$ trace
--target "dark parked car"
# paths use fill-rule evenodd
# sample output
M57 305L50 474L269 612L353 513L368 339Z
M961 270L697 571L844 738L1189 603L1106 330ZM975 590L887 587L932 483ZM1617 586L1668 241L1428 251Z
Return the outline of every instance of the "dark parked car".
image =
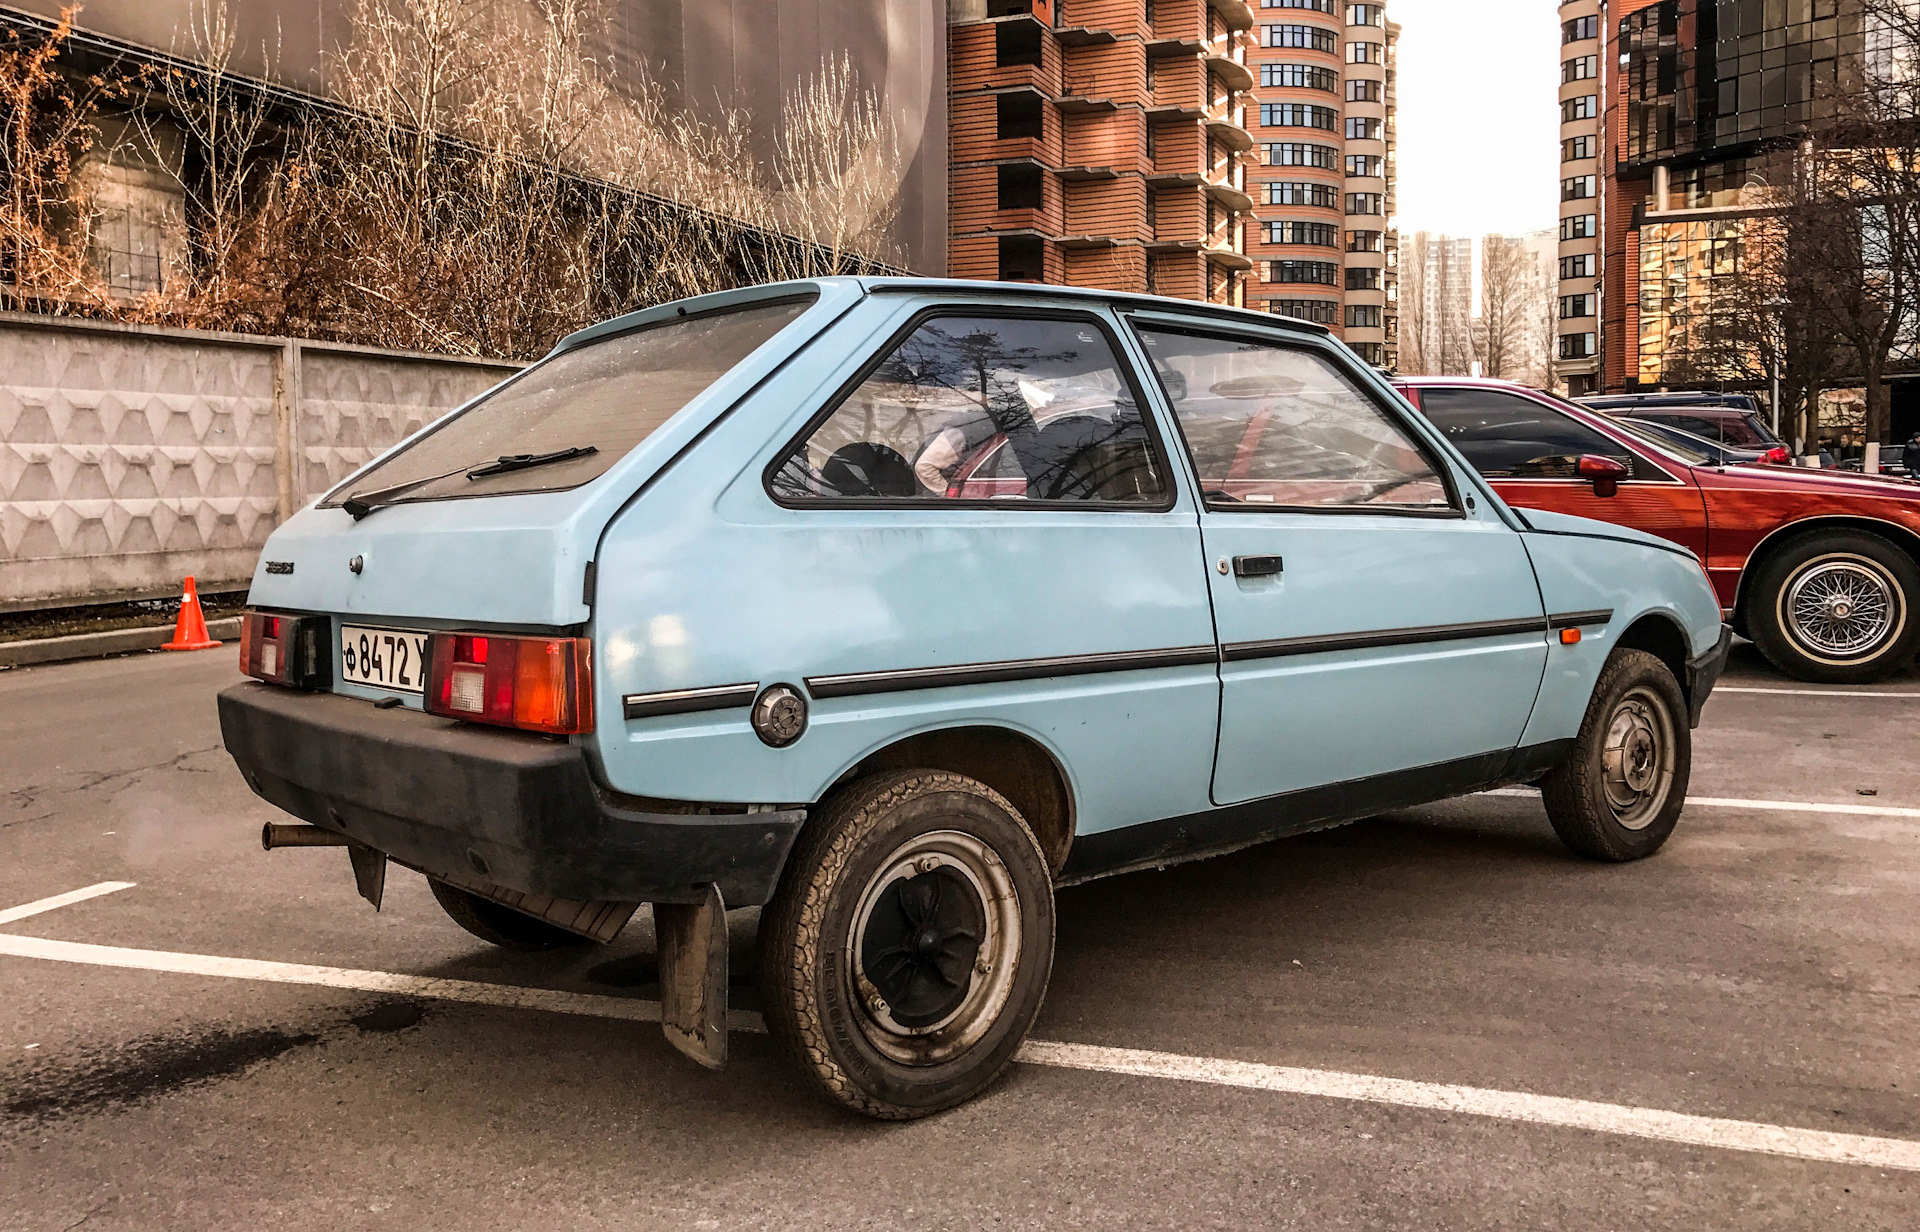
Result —
M1775 446L1769 449L1743 448L1721 443L1657 420L1631 416L1620 416L1617 421L1624 426L1635 429L1661 443L1676 445L1699 454L1711 465L1722 466L1750 464L1766 464L1787 465L1791 461L1785 446Z
M1750 407L1707 403L1679 403L1626 400L1645 396L1624 395L1583 400L1582 404L1616 417L1627 417L1665 425L1726 446L1764 452L1778 448L1779 454L1766 460L1782 465L1790 464L1790 456L1784 444L1758 412ZM1718 397L1746 399L1746 395L1714 395ZM1651 395L1663 399L1674 395Z

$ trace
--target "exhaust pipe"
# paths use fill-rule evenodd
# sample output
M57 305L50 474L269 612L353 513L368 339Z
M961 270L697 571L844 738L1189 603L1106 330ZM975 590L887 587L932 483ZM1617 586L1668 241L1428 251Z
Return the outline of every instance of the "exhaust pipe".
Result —
M292 825L268 823L262 827L261 838L263 850L270 851L277 848L306 847L348 846L354 841L343 834L316 826L305 824Z

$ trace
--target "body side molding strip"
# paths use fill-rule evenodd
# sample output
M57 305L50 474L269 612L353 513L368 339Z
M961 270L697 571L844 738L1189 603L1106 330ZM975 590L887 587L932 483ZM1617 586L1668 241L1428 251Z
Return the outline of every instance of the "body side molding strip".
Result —
M1205 645L1141 651L1113 652L965 664L937 667L864 672L805 677L806 690L817 699L922 689L1112 672L1211 664L1218 660L1215 646Z
M1604 625L1609 623L1614 613L1612 609L1596 609L1554 614L1549 614L1548 619L1549 627L1554 630L1591 625Z
M738 684L628 695L622 698L624 717L628 720L674 714L749 706L755 698L759 687L756 681Z
M1401 628L1349 634L1332 634L1229 643L1222 646L1222 659L1227 662L1354 649L1361 649L1482 638L1514 634L1545 632L1549 623L1543 616L1513 619Z

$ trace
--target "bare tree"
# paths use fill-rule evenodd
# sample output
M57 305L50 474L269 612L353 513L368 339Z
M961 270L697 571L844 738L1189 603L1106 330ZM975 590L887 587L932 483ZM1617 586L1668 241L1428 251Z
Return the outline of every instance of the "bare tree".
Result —
M1479 324L1474 333L1475 357L1481 365L1482 376L1513 378L1527 375L1529 352L1528 339L1534 327L1538 280L1531 255L1521 240L1510 236L1488 235L1481 242Z

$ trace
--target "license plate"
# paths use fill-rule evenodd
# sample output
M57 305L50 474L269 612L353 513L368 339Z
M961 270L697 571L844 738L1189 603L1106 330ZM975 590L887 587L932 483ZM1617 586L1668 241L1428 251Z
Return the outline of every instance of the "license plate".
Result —
M410 693L423 693L427 662L429 635L425 632L343 625L341 629L340 656L342 679L348 682Z

